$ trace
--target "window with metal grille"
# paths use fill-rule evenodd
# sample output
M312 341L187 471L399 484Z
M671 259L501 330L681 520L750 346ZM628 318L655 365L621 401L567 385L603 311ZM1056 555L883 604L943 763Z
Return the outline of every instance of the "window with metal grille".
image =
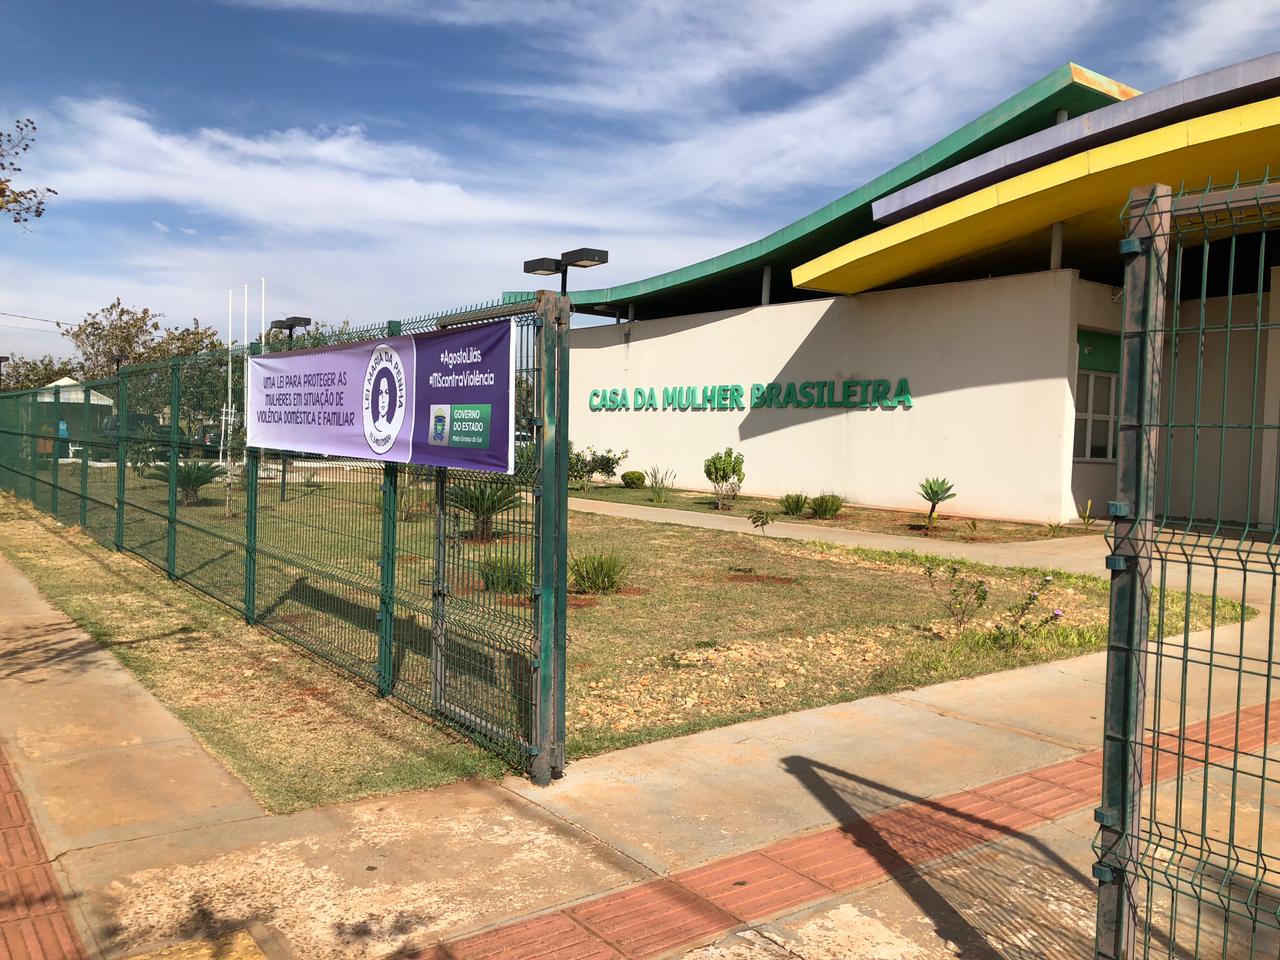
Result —
M1115 462L1116 395L1118 378L1116 374L1088 371L1079 371L1077 379L1075 428L1073 450L1074 459L1082 461L1105 462Z

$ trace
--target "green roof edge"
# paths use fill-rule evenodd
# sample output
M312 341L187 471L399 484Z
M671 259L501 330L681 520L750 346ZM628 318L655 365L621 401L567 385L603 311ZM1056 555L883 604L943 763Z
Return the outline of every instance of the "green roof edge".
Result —
M1099 88L1090 88L1105 96L1104 86L1116 85L1116 81L1074 63L1068 62L912 157L863 185L794 222L779 229L760 239L711 258L648 278L611 287L570 292L576 306L588 306L627 301L710 277L719 272L748 266L783 247L901 187L1055 94L1079 84L1074 75L1075 68L1099 81ZM506 304L534 298L533 291L505 291L502 298Z

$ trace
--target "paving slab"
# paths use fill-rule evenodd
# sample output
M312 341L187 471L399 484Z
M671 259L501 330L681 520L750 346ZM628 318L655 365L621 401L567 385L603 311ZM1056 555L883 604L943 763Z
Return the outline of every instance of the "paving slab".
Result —
M298 958L377 957L431 944L434 940L649 879L651 874L594 839L490 782L465 783L283 816L272 816L70 852L61 859L63 871L105 957L126 956L138 949L196 938L216 938L259 922L278 930Z
M573 763L564 781L543 789L516 778L506 780L508 788L585 829L660 874L682 870L849 817L869 814L920 797L949 792L1070 757L1077 749L1025 733L941 715L924 705L880 697L788 714L629 749Z
M131 677L115 658L36 593L8 561L0 557L0 581L19 598L21 617L0 611L0 737L30 804L32 815L50 857L55 860L66 851L111 841L260 816L264 811L242 782L211 757L177 719Z

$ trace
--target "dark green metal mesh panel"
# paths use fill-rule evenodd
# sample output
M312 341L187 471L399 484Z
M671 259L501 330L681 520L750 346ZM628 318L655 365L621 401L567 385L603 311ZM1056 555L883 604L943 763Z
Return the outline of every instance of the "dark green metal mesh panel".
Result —
M1125 389L1136 399L1122 412L1120 430L1133 436L1138 458L1128 476L1121 462L1117 501L1132 506L1136 522L1116 521L1110 533L1114 555L1128 559L1114 576L1103 805L1099 812L1099 957L1276 957L1280 952L1280 781L1276 741L1280 734L1280 693L1274 615L1280 558L1280 332L1271 284L1280 256L1280 193L1273 183L1178 191L1130 209L1129 235L1144 238L1128 252L1150 266L1146 285L1126 284L1126 314L1142 320L1142 330L1125 334L1126 348L1145 342L1152 362L1145 368L1124 364ZM1160 599L1169 591L1194 591L1255 608L1259 615L1248 622L1193 627L1189 605L1167 606ZM1125 702L1122 665L1130 656L1134 669ZM1116 608L1117 595L1133 590L1132 606Z
M228 402L243 412L245 356L225 351L125 368L117 378L55 390L0 394L0 486L68 524L79 524L100 542L129 551L344 670L466 732L523 770L539 751L536 718L549 710L560 714L540 737L563 743L563 695L538 682L562 642L547 637L556 576L563 578L563 543L549 551L543 529L556 526L555 501L541 498L545 414L543 322L526 307L484 307L295 341L295 347L359 341L508 318L517 319L517 469L513 477L273 451L245 451L242 427L223 435L222 412ZM273 340L267 350L289 349L289 343Z

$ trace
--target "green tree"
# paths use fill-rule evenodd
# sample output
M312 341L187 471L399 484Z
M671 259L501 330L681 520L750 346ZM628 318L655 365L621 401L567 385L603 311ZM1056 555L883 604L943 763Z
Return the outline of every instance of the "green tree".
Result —
M0 389L5 391L30 389L44 386L58 379L69 376L74 377L78 374L78 366L74 360L66 358L56 358L49 354L39 357L30 358L19 356L14 357L3 365Z
M118 297L114 302L99 310L88 313L82 322L62 332L72 342L78 355L80 372L83 379L104 379L113 375L116 368L116 356L122 357L122 365L140 364L155 358L154 351L160 336L162 314L154 313L147 308L125 307Z
M44 214L46 197L57 195L52 188L32 188L18 189L13 184L14 175L23 171L17 162L32 146L37 128L33 120L26 118L17 121L13 132L0 132L0 213L9 217L18 225Z

